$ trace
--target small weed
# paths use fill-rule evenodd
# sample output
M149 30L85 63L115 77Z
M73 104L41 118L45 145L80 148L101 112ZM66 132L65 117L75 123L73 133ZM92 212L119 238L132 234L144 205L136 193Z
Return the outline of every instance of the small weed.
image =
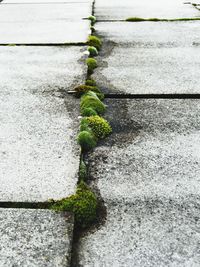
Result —
M101 49L102 43L100 39L98 37L94 36L89 36L87 44L90 46L96 47L95 48L99 51Z
M98 55L98 53L97 49L93 46L89 46L88 48L89 54L90 52L90 57L94 57Z
M65 199L60 200L53 204L51 208L54 210L59 211L64 211L73 212L75 216L75 220L78 226L82 228L84 228L88 227L91 223L95 221L97 214L97 199L95 195L86 184L82 181L78 185L77 189L76 194L73 195Z

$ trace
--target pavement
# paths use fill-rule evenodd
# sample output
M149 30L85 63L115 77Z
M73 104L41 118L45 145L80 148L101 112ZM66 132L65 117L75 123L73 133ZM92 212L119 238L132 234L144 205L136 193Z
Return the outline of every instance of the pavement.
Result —
M0 235L1 239L0 252L0 267L76 266L83 267L150 267L163 266L198 267L200 260L199 246L200 240L199 210L200 206L199 184L200 170L200 104L198 83L200 62L199 51L199 21L191 20L200 17L198 7L180 0L123 0L95 0L93 9L91 0L2 0L0 4L0 151L1 158L0 169ZM89 21L84 19L93 13L97 17L96 32L103 40L103 47L97 59L99 65L93 76L103 91L110 95L105 101L109 111L104 115L112 125L113 133L86 156L89 172L89 184L98 194L104 206L106 215L98 225L77 238L73 237L74 223L73 214L35 208L38 203L56 200L72 195L75 191L78 178L80 151L75 138L79 128L79 100L67 94L68 91L83 83L86 77L85 55L87 37L91 33ZM187 21L165 22L125 22L128 17L171 19L190 19Z
M36 207L36 203L47 202L52 199L59 200L75 193L77 185L79 168L80 150L75 137L78 133L79 123L79 100L66 93L85 81L87 71L84 61L86 48L85 43L90 32L90 22L82 19L91 15L92 1L54 1L27 1L4 1L0 3L0 75L1 79L0 92L0 153L1 157L0 170L0 181L1 185L0 194L0 218L1 222L0 233L1 238L0 253L0 267L18 266L22 267L55 266L71 266L71 255L74 223L73 214L69 214L39 209L21 209L25 206ZM8 205L20 207L11 210Z

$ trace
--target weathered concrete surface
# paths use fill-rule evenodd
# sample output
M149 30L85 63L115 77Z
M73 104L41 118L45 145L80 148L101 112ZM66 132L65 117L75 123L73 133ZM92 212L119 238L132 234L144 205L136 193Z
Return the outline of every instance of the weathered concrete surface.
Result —
M107 221L97 231L82 238L79 248L79 266L127 266L160 266L199 266L200 258L199 246L200 238L200 210L200 152L200 100L115 100L108 100L109 110L108 118L112 123L114 132L109 139L89 155L91 181L92 185L97 183L98 188L107 208Z
M14 47L0 47L0 75L1 79L0 92L0 153L1 157L0 166L0 201L22 201L26 202L39 201L46 201L53 198L58 199L71 195L75 191L78 175L79 161L80 151L75 139L78 129L78 102L70 97L62 98L65 92L84 81L86 72L85 66L84 62L79 62L82 56L82 49L78 47L27 47L18 46Z
M199 17L200 15L199 11L195 9L192 5L185 5L183 0L151 0L153 1L145 0L123 0L125 1L117 0L95 0L95 13L99 21L100 20L114 20L125 19L129 17L153 18L165 18L169 19L178 18L184 18Z
M71 247L73 231L73 218L69 214L59 213L47 210L10 209L0 209L0 232L1 236L0 251L0 267L9 267L13 266L20 267L36 267L40 266L49 267L66 267L70 266L71 251Z
M6 4L1 4L0 9L0 44L32 44L39 43L43 44L68 43L73 43L86 42L88 35L90 32L90 24L88 20L82 20L82 18L88 17L92 11L92 4L89 2L83 3L70 3L66 4L62 3L57 4L53 3L45 4Z
M97 33L104 38L105 46L100 57L101 62L99 67L95 72L95 78L103 88L109 88L109 92L114 92L134 94L184 94L200 93L200 89L198 83L199 78L200 58L199 48L200 40L198 33L198 29L200 25L199 21L191 22L163 23L156 22L126 23L97 23Z

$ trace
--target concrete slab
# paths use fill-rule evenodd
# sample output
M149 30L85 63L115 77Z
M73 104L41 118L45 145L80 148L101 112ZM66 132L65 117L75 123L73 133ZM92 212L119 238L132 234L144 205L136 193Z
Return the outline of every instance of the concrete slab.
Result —
M150 99L146 100L115 100L108 100L109 110L107 118L111 121L114 131L112 135L89 155L91 184L98 187L107 209L107 219L104 225L81 239L78 251L80 266L124 266L129 267L134 266L199 266L200 258L199 248L200 236L199 232L200 212L200 196L199 192L200 184L200 114L200 100L179 99L161 100Z
M38 44L73 43L86 42L89 34L90 34L90 23L86 20L82 20L82 18L87 17L92 13L92 5L89 3L83 3L75 4L77 3L63 4L38 4L28 5L24 4L14 5L6 5L2 4L0 7L0 44L31 44L40 43Z
M94 1L92 0L2 0L3 4L23 4L21 3L26 4L26 3L29 4L40 4L44 3L48 4L50 3L57 4L62 3L66 4L77 3L77 4L82 3L91 3Z
M136 23L98 23L96 27L99 35L103 36L105 46L99 58L101 62L99 68L95 71L94 78L98 81L100 86L110 92L116 92L124 94L200 94L200 89L198 84L200 63L199 48L200 39L197 33L200 25L199 21L195 22L159 23L148 22Z
M78 4L73 2L66 4L62 3L56 4L49 3L33 4L29 5L25 4L14 5L16 4L8 5L2 4L0 7L0 23L5 23L5 22L9 23L28 22L44 22L49 23L52 21L65 21L69 20L71 21L84 18L90 16L92 12L92 7L90 2L83 2Z
M75 139L78 129L78 102L73 98L68 96L64 98L66 91L83 82L85 78L86 72L85 65L80 62L82 55L82 49L78 47L35 47L9 46L11 47L0 47L0 75L1 79L0 94L0 152L1 156L0 169L0 201L10 201L14 202L19 201L25 202L46 201L49 199L59 199L73 194L75 190L78 176L79 161L80 151Z
M26 266L35 267L41 266L48 267L59 267L70 266L71 251L71 247L73 231L73 218L69 214L57 213L47 210L10 209L0 209L0 232L1 236L0 253L0 267L9 267L13 266L28 267Z
M150 1L146 0L126 0L122 1L118 0L109 0L111 1L103 0L95 0L95 12L98 20L113 20L125 19L129 17L153 18L165 18L169 19L176 18L182 18L199 17L200 15L199 11L195 9L192 5L185 5L183 0L154 0Z

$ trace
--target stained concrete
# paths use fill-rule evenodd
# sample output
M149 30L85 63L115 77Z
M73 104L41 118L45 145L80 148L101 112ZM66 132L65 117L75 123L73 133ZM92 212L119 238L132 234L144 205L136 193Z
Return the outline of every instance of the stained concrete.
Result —
M198 35L198 29L200 25L200 21L181 22L169 23L164 22L116 23L97 23L97 33L102 37L105 44L99 58L99 68L95 71L94 78L98 81L100 86L110 92L126 94L188 94L199 93L200 89L198 83L200 62L199 49L200 39Z
M13 209L0 209L0 232L1 236L0 251L0 267L9 267L13 266L20 267L36 267L40 266L49 267L66 267L70 266L71 250L73 230L73 218L71 215L62 213L57 213L53 211L45 210L14 209Z
M66 4L62 3L56 4L49 3L49 4L17 4L1 4L0 9L0 44L33 44L38 43L42 44L69 43L83 43L87 41L88 34L90 33L90 24L88 20L83 20L81 19L86 18L92 13L92 4L89 2L83 2L81 3L70 3Z
M107 209L107 220L101 227L81 239L78 251L78 265L83 266L124 266L128 267L135 266L199 266L200 258L199 248L200 236L199 231L200 223L200 196L199 192L200 176L200 100L183 99L157 100L153 99L145 100L115 100L107 100L109 108L107 116L113 127L113 134L89 155L91 186L98 187Z
M1 79L0 92L0 152L1 156L0 167L0 201L21 201L25 202L46 201L49 199L59 199L70 195L74 193L78 177L79 159L80 154L79 147L75 139L78 129L78 122L77 118L79 114L78 106L78 101L72 97L67 96L66 91L81 83L85 80L86 70L85 64L81 61L82 53L85 49L78 47L35 47L9 46L11 47L0 47L0 75Z
M123 0L125 1L117 0L95 0L95 13L98 20L124 20L130 17L153 18L165 18L169 19L180 18L185 18L198 17L200 16L200 12L191 5L186 5L183 0L151 0L153 1L145 0Z

